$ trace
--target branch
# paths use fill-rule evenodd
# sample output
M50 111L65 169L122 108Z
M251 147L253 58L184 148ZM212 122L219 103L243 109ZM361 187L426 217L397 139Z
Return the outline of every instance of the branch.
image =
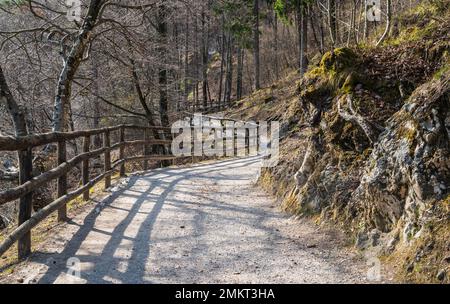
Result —
M133 115L144 117L146 117L147 116L141 113L135 112L131 110L129 110L110 101L106 99L101 96L99 96L95 94L93 94L93 95L101 100L106 103L123 111Z

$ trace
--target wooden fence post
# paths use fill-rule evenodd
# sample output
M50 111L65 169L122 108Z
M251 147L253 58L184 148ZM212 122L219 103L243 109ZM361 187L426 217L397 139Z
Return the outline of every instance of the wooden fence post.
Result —
M25 150L18 151L19 165L20 172L19 179L19 183L23 184L32 178L32 150L33 149L29 148ZM32 209L32 192L31 192L20 198L19 203L18 225L21 225L31 217ZM23 237L18 240L18 258L21 259L26 258L31 252L31 232L27 232Z
M190 119L191 135L192 133L191 140L191 163L193 164L195 161L195 141L197 134L196 135L197 130L195 127L195 125L194 116L191 116Z
M233 157L236 157L238 154L238 131L236 127L236 123L235 126L233 129L233 148L234 146L233 155L234 153Z
M106 172L111 170L111 164L110 145L110 133L109 131L105 131L103 135L104 143L104 148L106 148L104 156L104 171ZM111 176L112 175L108 174L105 177L105 189L109 188L111 185Z
M64 174L57 179L57 198L59 198L67 194L67 174ZM66 150L66 143L64 140L58 142L57 155L58 166L62 164L67 161ZM67 205L65 204L58 209L58 214L57 218L58 222L62 222L67 220Z
M89 183L89 159L87 159L82 162L82 182L83 186ZM85 136L83 140L83 153L85 153L89 152L90 148L90 136ZM83 199L88 202L90 194L89 189L83 193Z
M259 134L260 130L260 124L258 120L256 128L256 155L259 156L260 144L260 138Z
M226 128L226 124L225 120L221 120L222 129L222 133L223 139L222 137L223 144L222 149L223 157L226 157L227 141L226 135L227 137ZM220 98L219 101L220 102ZM220 103L218 104L220 105Z
M126 128L122 127L120 129L120 143L123 144L119 149L119 161L122 160L124 160L124 152L125 148L124 144L125 140L125 129ZM120 177L125 177L125 162L123 162L120 166Z
M246 156L250 156L250 132L249 127L245 127L245 145L244 154L246 154Z

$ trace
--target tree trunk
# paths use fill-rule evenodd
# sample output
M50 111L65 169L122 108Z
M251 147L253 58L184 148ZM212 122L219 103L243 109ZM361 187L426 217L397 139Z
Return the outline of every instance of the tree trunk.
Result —
M365 0L360 0L358 1L359 5L358 21L357 28L355 23L355 39L358 44L361 38L360 36L361 30L361 22L363 18L364 8L365 4Z
M357 6L356 8L357 1L355 0L353 0L352 3L350 18L349 29L348 27L347 43L346 43L348 48L353 37L353 42L356 42L355 33L355 24L356 16L355 18Z
M308 9L308 17L309 21L312 31L313 36L317 49L319 49L319 50L321 54L323 53L322 46L318 38L316 27L314 20L317 17L313 14L313 10Z
M319 24L320 30L320 37L321 53L323 56L325 49L325 34L324 18L321 17L320 20ZM317 8L319 7L317 3Z
M181 105L181 72L183 69L182 55L181 54L179 42L179 24L175 22L173 29L173 33L176 53L177 59L177 69L171 69L171 74L175 83L175 92L174 96L176 103L175 107L175 111L179 112Z
M276 12L274 12L274 45L275 71L276 79L277 81L280 77L279 76L279 68L278 49L278 17Z
M28 133L25 116L23 108L18 105L11 92L5 78L2 68L0 67L0 102L5 103L13 121L16 136L26 136ZM18 151L19 167L19 183L23 184L32 178L32 149L29 148L24 150ZM20 198L19 205L18 224L20 225L26 221L31 217L32 209L32 193L30 193ZM27 232L19 241L18 246L18 251L19 259L25 258L31 251L31 233Z
M227 65L226 86L225 102L229 105L231 104L232 85L233 63L232 65L233 57L233 39L230 33L228 40L228 49L227 54L228 52Z
M92 76L94 80L93 83L93 89L95 93L94 99L93 102L93 128L95 129L99 128L100 124L100 109L99 98L98 96L100 95L98 81L98 64L97 60L94 59L92 65ZM95 135L93 141L94 145L94 149L97 149L101 147L101 140L100 135Z
M330 36L332 44L332 49L334 49L336 45L337 34L336 21L336 4L335 0L328 0L328 20L330 32Z
M184 98L183 102L184 102L183 108L187 108L188 103L189 89L190 84L189 81L189 29L189 25L188 14L186 14L185 27L185 52L184 65L185 63L184 70Z
M195 35L194 44L194 68L195 66L194 75L194 83L195 81L194 90L194 98L193 105L194 109L198 109L199 107L198 100L199 102L198 92L199 92L198 88L199 76L200 73L199 68L200 63L198 51L199 44L198 33L198 21L196 16L194 19L194 31Z
M222 16L222 25L221 23L222 30L221 49L221 63L220 72L219 85L218 100L218 104L220 110L221 105L223 86L223 79L225 60L226 53L225 46L225 39L226 41L225 34L225 17L223 13Z
M164 59L166 56L165 52L167 49L167 34L166 11L167 7L163 4L161 4L158 10L158 19L157 30L159 37L159 53L162 59L162 63L159 65L158 72L159 98L159 104L161 120L161 124L166 127L169 126L168 109L167 83L167 72L166 63Z
M5 78L1 65L0 68L0 102L5 103L13 121L15 130L15 136L24 136L28 135L27 127L26 122L24 110L17 104L10 90Z
M391 9L391 0L387 0L386 3L386 27L384 32L382 36L378 41L376 45L379 46L386 38L389 34L391 25L392 14Z
M340 31L340 26L339 19L341 11L341 2L335 0L335 17L336 37L336 45L341 45L343 40L341 35L342 33L342 31Z
M253 36L254 57L255 79L255 89L258 90L260 89L260 54L259 27L259 0L254 0L253 8L254 26L253 32L254 38Z
M208 100L207 89L207 79L208 57L208 43L207 41L208 31L206 23L206 16L204 7L203 6L201 15L202 39L202 45L201 49L202 53L202 90L203 104L203 108L206 109L208 105L207 104Z
M368 35L368 26L367 9L367 0L363 0L364 2L364 32L363 37L364 41L367 41Z
M300 75L302 76L307 70L308 62L306 54L307 50L307 33L308 29L307 24L308 24L307 17L307 9L306 4L302 3L301 7L300 8L301 21L300 38Z
M237 53L238 60L237 69L236 89L236 96L237 100L240 100L242 97L242 90L243 82L242 84L243 74L243 68L244 52L242 48L238 46Z
M86 18L85 18L80 31L73 44L70 50L69 55L65 58L63 67L59 76L54 104L54 111L52 120L53 122L53 131L63 131L66 126L67 120L67 105L70 101L72 85L75 75L83 59L86 48L90 42L92 31L99 16L103 2L102 0L91 0Z
M297 1L296 4L297 29L298 33L298 42L299 54L298 61L299 71L301 76L306 72L307 68L307 61L306 57L307 45L307 20L306 5Z

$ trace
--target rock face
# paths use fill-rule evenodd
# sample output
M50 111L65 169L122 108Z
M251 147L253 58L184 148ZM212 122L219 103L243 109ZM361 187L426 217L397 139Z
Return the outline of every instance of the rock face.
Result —
M401 218L404 224L404 240L410 239L425 224L435 202L444 199L448 193L448 182L450 178L449 135L448 131L450 119L448 96L450 74L446 74L424 84L416 90L400 110L387 122L386 129L379 137L367 162L360 184L352 197L353 204L361 204L365 219L375 227L384 232L390 232Z
M299 123L306 127L301 146L306 147L300 161L301 165L294 177L296 189L293 193L297 198L299 212L307 211L322 212L323 217L346 222L353 231L376 229L385 233L402 228L402 240L407 241L418 234L433 215L435 204L447 199L450 176L449 133L450 127L449 98L450 77L447 55L443 54L442 69L433 76L421 79L422 83L408 97L400 90L392 90L389 83L380 82L378 74L364 79L366 62L353 52L340 49L324 56L318 68L311 71L300 82L300 107ZM391 75L386 75L386 79L391 79ZM375 91L385 95L380 97Z
M419 84L407 94L397 87L391 88L389 83L379 81L379 74L365 78L367 63L353 52L339 51L332 55L325 55L319 67L307 73L299 84L299 101L289 117L282 117L289 128L283 134L286 138L281 143L280 165L262 174L268 184L277 184L268 188L284 199L284 206L287 210L302 214L320 214L320 220L338 225L354 236L356 247L363 250L371 248L389 255L397 253L402 246L413 244L415 240L423 239L424 244L431 241L440 245L420 257L420 263L433 263L431 269L442 267L442 256L436 253L450 250L446 232L450 233L449 198L450 164L450 123L449 100L450 78L448 58L444 53L442 64L429 76L418 78ZM423 246L419 246L415 252L411 252L412 260L404 259L405 269L414 268L408 275L416 275L417 252L423 252ZM427 276L437 280L437 271L433 270ZM292 126L295 120L300 131L292 132ZM351 56L352 60L345 59L340 56ZM285 182L288 175L291 183ZM433 256L433 262L426 259ZM294 167L295 173L289 174Z
M297 91L291 95L287 81L265 92L273 94L275 102L264 104L258 94L241 103L252 104L251 111L245 110L238 111L240 119L265 120L278 120L284 126L280 148L280 161L277 167L265 169L261 176L261 185L281 199L285 210L302 215L319 215L318 223L330 223L347 231L361 250L375 249L401 263L401 269L413 282L438 282L438 277L449 283L448 275L438 275L439 271L449 267L446 259L450 254L450 199L449 192L450 170L450 115L449 111L450 51L449 37L450 29L450 11L446 10L442 23L437 23L427 15L419 18L413 13L401 26L417 27L418 20L429 29L420 38L399 43L388 41L388 45L375 48L349 50L343 47L326 53L321 60L314 60L307 73L297 80ZM425 250L431 242L434 249ZM408 32L407 28L402 30L407 36ZM429 15L437 14L434 9Z

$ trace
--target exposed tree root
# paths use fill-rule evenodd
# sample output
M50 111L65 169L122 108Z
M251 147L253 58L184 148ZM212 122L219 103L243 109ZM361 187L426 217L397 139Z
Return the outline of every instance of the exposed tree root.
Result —
M355 123L360 126L372 144L376 141L379 135L384 129L384 128L370 121L361 115L354 109L353 105L353 101L350 94L345 96L338 97L337 103L339 115L345 120ZM341 99L346 97L348 106L350 113L342 108L341 103Z

